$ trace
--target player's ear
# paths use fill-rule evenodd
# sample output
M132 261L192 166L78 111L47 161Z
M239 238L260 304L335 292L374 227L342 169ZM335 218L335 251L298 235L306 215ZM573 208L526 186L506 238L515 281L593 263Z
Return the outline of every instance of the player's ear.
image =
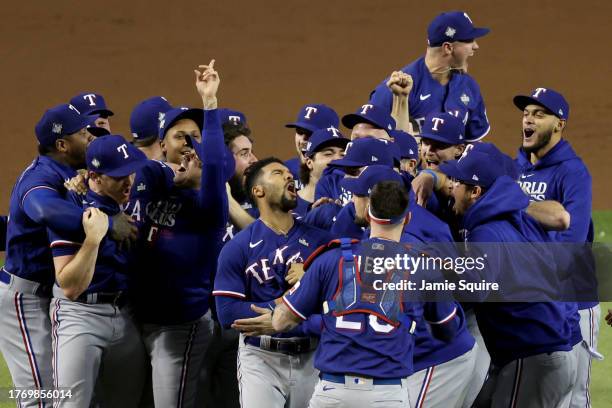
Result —
M566 120L562 119L559 119L556 126L555 127L555 132L562 132L565 128L566 124Z
M162 152L164 155L165 156L167 152L165 141L165 138L159 142Z
M60 138L55 141L55 147L58 152L66 152L68 148L67 140L63 138Z
M456 149L455 158L457 159L462 155L465 150L466 146L465 144L460 144L462 145L456 145L455 148Z
M314 167L313 160L310 158L306 157L305 162L306 165L309 170L312 171Z
M262 198L265 196L265 192L263 186L259 184L252 187L252 193L253 197L258 198Z

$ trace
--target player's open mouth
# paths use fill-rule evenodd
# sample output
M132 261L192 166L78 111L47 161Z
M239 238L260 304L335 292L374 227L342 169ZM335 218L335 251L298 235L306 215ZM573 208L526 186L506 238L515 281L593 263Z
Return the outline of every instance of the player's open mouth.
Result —
M439 165L439 161L435 160L429 160L427 159L425 160L427 167L432 167L437 168Z
M292 181L293 182L289 182L286 187L287 191L291 194L290 195L294 196L297 194L296 191L295 187L295 183Z
M535 129L525 128L527 129L523 129L523 133L524 139L528 139L535 133Z

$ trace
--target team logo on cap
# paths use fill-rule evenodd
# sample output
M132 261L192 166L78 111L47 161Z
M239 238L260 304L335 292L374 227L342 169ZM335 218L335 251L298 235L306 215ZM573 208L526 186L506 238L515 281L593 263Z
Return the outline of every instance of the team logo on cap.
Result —
M371 156L371 161L374 162L378 161L379 159L375 156Z
M163 129L165 125L165 118L163 118L159 121L159 125L160 129Z
M366 115L368 111L374 107L372 104L363 104L362 107L361 114Z
M64 126L60 123L53 123L52 128L52 133L57 134L61 134L63 127Z
M234 125L238 125L241 121L240 116L228 116L228 120L234 124Z
M471 101L470 100L469 96L464 93L463 93L460 98L461 102L465 104L463 105L469 105L467 104Z
M538 98L540 94L547 91L546 88L536 88L532 96L536 98Z
M340 137L339 130L336 128L332 126L328 127L330 128L326 128L327 131L332 132L332 136L335 137Z
M561 117L563 114L563 110L561 109L560 108L558 112Z
M94 168L99 168L101 164L99 160L97 158L93 158L91 162L92 166L96 167Z
M163 119L164 121L165 115L165 113L163 112L159 112L158 115L158 120L160 123Z
M445 35L451 38L453 38L456 32L456 29L452 28L453 27L448 26L445 32Z

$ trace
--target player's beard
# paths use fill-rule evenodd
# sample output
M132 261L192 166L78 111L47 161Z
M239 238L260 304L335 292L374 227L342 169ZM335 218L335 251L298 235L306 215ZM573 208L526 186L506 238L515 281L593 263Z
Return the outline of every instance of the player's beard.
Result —
M284 193L281 197L280 203L280 207L281 211L285 212L289 212L297 207L297 197L292 199L293 198L288 198Z
M363 228L367 228L369 225L369 223L367 219L363 217L356 215L354 221L354 223L358 226Z
M526 153L530 154L535 153L547 145L550 141L552 137L553 131L552 126L551 128L544 130L541 134L537 136L537 140L532 146L523 148Z

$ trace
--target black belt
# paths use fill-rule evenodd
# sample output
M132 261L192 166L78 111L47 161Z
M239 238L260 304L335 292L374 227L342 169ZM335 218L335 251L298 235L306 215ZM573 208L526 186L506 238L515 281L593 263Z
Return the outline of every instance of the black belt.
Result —
M267 351L277 352L285 354L300 354L314 351L317 347L319 342L317 338L304 337L296 338L275 338L267 336L260 337L247 337L245 340L246 343Z
M122 307L126 304L127 296L123 292L109 293L95 293L83 294L73 301L86 304L111 304L115 306Z

